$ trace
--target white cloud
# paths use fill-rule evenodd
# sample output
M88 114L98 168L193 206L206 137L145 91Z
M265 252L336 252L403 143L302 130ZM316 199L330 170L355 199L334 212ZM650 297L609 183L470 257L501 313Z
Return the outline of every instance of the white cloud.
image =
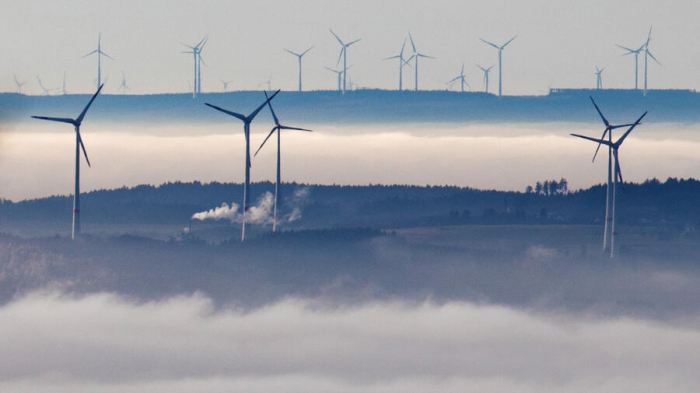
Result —
M516 309L454 302L442 305L381 302L338 308L294 298L255 310L215 309L209 300L199 295L177 297L158 302L134 303L111 294L97 294L75 299L54 293L36 293L0 307L0 392L146 392L153 391L186 392L196 391L295 392L503 392L620 392L696 391L700 385L699 368L700 331L697 319L681 326L631 319L600 319L579 316L530 314Z

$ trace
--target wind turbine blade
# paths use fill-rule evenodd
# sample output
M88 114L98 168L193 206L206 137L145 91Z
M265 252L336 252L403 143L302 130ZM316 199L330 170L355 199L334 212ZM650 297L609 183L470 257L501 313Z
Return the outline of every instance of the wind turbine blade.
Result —
M287 49L283 49L287 52L295 56L300 57L300 55Z
M615 44L616 46L629 52L630 53L626 53L629 54L634 53L635 51L635 50L616 44Z
M591 100L596 109L602 120L606 126L610 126L609 122L608 121L604 116L599 108L592 97L593 96L589 96L589 97Z
M82 112L76 120L76 123L79 124L81 123L89 108L100 92L104 85L104 83L103 83L92 97Z
M75 125L75 120L67 118L46 117L44 116L31 116L32 118L44 120L59 122L61 122Z
M400 55L396 55L396 56L389 57L387 58L382 59L384 60L389 60L398 58L402 58L401 57Z
M404 40L400 54L401 58L402 57L406 44L406 37Z
M614 144L619 146L624 140L631 132L640 122L645 116L646 116L647 112L643 112L645 113L633 124L617 142Z
M269 100L269 98L266 91L264 93L267 100L267 103L269 107L275 123L275 125L279 126L279 121L277 117Z
M341 39L330 29L329 30L332 34L338 41L342 46L345 46Z
M476 66L483 71L486 72L487 70L483 67L478 64L475 63Z
M619 162L619 158L617 150L614 150L615 160L616 177L617 176L618 176L621 183L624 183L623 176L622 178L621 168Z
M200 42L192 49L196 48L199 48L201 44L202 45L205 42L208 37L208 35L201 39Z
M355 40L347 44L346 47L348 47L354 44L355 43L359 42L361 39L362 38Z
M252 121L257 115L280 91L281 90L278 90L271 96L261 105L252 113L248 116L248 121Z
M324 66L324 68L335 73L337 73L342 72L328 67Z
M662 65L653 55L647 48L647 52L648 54L657 64Z
M302 57L312 49L315 47L313 46L310 47L299 56Z
M409 31L409 37L413 52L414 53L418 52L417 51L413 40L412 37L411 33Z
M456 77L449 81L448 83L451 83L455 81L460 79L461 77L462 76L457 76L459 77Z
M608 127L611 129L615 129L620 128L629 127L635 124L625 124L623 125L616 125Z
M260 146L254 154L254 156L257 156L258 153L262 148L267 141L273 134L277 129L278 131L279 126L274 126L268 135L264 140Z
M592 162L594 162L599 151L601 144L600 142L597 147L593 157ZM608 131L607 127L604 131L603 136L602 134L601 140L604 140L606 135Z
M229 115L237 118L242 121L246 122L246 117L240 114L226 110L211 104L207 103L204 104L206 105L221 112L225 113Z
M100 51L100 55L101 54L108 58L112 60L114 60L113 58L104 52Z
M570 134L570 135L588 140L599 143L605 144L609 146L610 144L610 142L603 140L593 138L577 134Z
M199 49L200 53L202 51L208 42L208 34L205 38L204 42L203 42L201 47Z
M496 45L481 38L480 39L481 41L495 48L500 50L501 48Z
M461 70L461 75L463 78L464 74L464 70L465 64L463 63Z
M516 38L517 38L517 35L516 35L500 47L499 49L503 49L509 44Z
M180 43L180 44L194 50L195 48L195 47L185 44L181 42Z
M346 48L347 47L343 46L340 51L337 63L336 62L336 67L339 64L342 58L344 52Z
M280 129L287 130L295 130L300 131L313 132L313 130L300 128L287 126L280 126Z
M183 51L180 53L190 54L195 53L194 51Z
M412 56L407 59L409 60L406 60L406 64L407 64L417 56L413 55Z
M87 163L90 168L91 166L91 165L83 142L79 132L78 133L78 141L81 147L85 157Z
M83 56L83 58L84 58L90 55L98 52L98 50L93 50L93 51Z
M434 57L422 54L417 54L416 56L425 58L434 59L436 58Z

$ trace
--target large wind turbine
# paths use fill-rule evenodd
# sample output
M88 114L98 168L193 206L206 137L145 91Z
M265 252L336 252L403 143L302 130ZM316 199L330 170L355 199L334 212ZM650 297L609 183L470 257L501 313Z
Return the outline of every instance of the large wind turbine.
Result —
M599 69L596 65L596 73L595 71L596 77L596 89L599 90L603 88L602 81L602 73L604 69L605 68Z
M244 131L246 152L245 175L242 216L242 230L241 241L245 241L245 235L246 213L249 206L249 199L250 197L248 191L250 180L250 169L251 165L250 154L250 124L261 110L279 93L278 89L271 97L267 97L266 101L251 113L247 116L223 109L208 103L205 103L205 105L243 121L244 125Z
M503 49L517 37L518 36L515 36L501 46L498 46L492 43L480 38L481 41L497 49L498 51L499 78L499 97L502 96L502 55Z
M341 46L339 57L336 66L339 64L341 59L343 60L342 92L344 95L346 91L347 79L347 48L361 40L361 38L345 44L333 31L329 29L333 36L337 39Z
M485 87L485 93L489 93L489 76L490 70L495 66L493 65L492 65L487 68L485 68L479 65L480 64L475 64L478 68L482 70L484 74L483 82Z
M649 50L649 45L651 38L652 27L651 26L648 35L648 37L644 45L645 58L644 59L644 91L643 93L646 97L647 87L647 82L648 58L651 57L657 64L661 65L661 63L653 56Z
M281 130L294 130L311 132L312 130L287 126L281 125L273 109L269 100L267 102L274 120L275 125L253 156L257 156L258 153L273 133L277 132L277 168L276 177L275 194L273 216L273 232L276 232L278 202L281 198L281 142L280 144L281 136ZM265 91L265 95L267 99L267 94Z
M633 124L630 127L616 142L612 142L611 137L609 140L592 138L576 134L571 134L571 135L598 143L607 145L612 150L612 154L614 158L614 173L613 177L614 179L612 195L612 199L611 230L612 234L610 244L610 257L613 258L614 254L614 236L616 235L615 228L615 210L616 186L619 178L620 182L624 182L621 171L619 160L618 150L625 139L644 117L648 113L644 111L644 114Z
M464 63L463 63L460 75L454 78L447 83L450 83L459 80L460 80L461 84L461 92L464 93L464 89L465 83L471 90L471 88L467 82L466 81L464 74Z
M628 52L626 53L625 53L621 56L626 56L632 54L634 54L635 62L635 85L634 89L638 91L638 58L639 54L644 48L646 44L647 43L645 43L637 49L632 49L616 44L618 47L623 49Z
M418 53L410 32L409 33L409 37L412 47L413 53L412 57L408 60L409 62L412 58L414 60L415 76L415 91L418 91L418 70L419 58L424 58L435 59L435 58L424 54Z
M91 166L80 134L80 126L89 108L99 93L103 86L101 85L80 114L77 119L36 116L30 116L33 118L51 121L61 122L71 124L74 126L76 134L76 148L75 155L76 159L75 164L75 189L73 197L73 211L72 238L74 239L79 236L81 231L80 218L80 188L79 184L80 164L80 152L81 148L88 166Z
M403 55L406 43L406 39L405 39L400 52L399 55L394 56L383 59L384 60L399 59L399 91L402 91L402 84L403 66L405 65L409 65L408 60L404 59Z
M228 91L228 84L232 82L232 80L226 81L222 79L219 80L222 82L223 87L223 91L226 92Z
M299 92L303 91L302 90L302 57L307 53L313 48L313 47L314 46L310 47L305 51L300 54L291 51L286 49L284 50L291 54L297 57L298 58L299 68Z
M17 86L17 93L21 94L22 86L26 84L26 82L19 82L15 74L14 76L14 80Z
M98 36L98 44L97 49L83 56L83 58L89 56L93 54L97 54L97 60L98 58L97 66L98 72L97 81L97 85L98 89L102 84L101 73L101 56L104 56L112 60L114 59L108 55L101 50L101 33L99 33Z
M195 46L186 45L181 43L182 45L187 47L191 49L191 51L184 51L180 53L189 53L193 54L194 66L194 74L193 97L196 97L200 91L199 86L200 82L199 78L202 74L199 72L200 64L200 57L199 55L202 48L207 41L208 35L207 35Z
M613 174L612 163L612 148L609 148L608 155L608 173L606 193L606 200L605 221L604 228L603 251L605 251L607 247L607 240L609 235L608 228L608 223L610 220L610 205L612 198L612 184L613 180L612 178ZM589 97L601 119L606 126L602 135L601 140L605 140L606 134L608 137L608 141L612 143L612 130L619 128L634 126L633 124L611 125L595 102L592 97ZM594 162L601 145L599 142L593 157L592 162Z

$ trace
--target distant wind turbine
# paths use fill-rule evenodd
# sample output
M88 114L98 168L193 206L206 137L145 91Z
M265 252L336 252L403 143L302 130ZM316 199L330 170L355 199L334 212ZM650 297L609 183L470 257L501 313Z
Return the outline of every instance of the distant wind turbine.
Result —
M630 48L615 44L620 48L628 52L622 55L622 56L626 56L632 54L634 54L635 62L635 85L634 89L638 91L638 58L639 54L644 48L646 44L647 43L645 43L637 49L630 49Z
M494 65L492 65L487 68L482 67L478 64L476 64L477 67L483 71L484 75L483 79L483 83L485 88L485 93L489 93L489 74Z
M277 132L277 167L276 178L273 221L273 232L276 232L278 205L278 201L282 199L281 194L281 142L280 144L281 136L281 130L294 130L311 132L312 130L287 126L281 125L273 109L269 97L267 103L269 107L275 123L275 125L253 156L257 156L258 153L273 133ZM265 91L265 95L267 99L267 94Z
M291 51L287 49L283 49L287 52L297 57L298 58L299 70L299 92L303 91L302 90L302 57L312 49L313 49L313 45L305 51L300 54Z
M399 91L403 91L402 85L402 81L403 69L404 65L409 65L408 61L403 57L403 55L406 43L406 39L404 39L404 43L403 44L400 52L398 55L390 57L383 59L384 60L399 59Z
M343 70L338 70L327 67L323 67L326 69L336 74L337 74L337 89L340 93L342 90L342 84ZM351 66L347 67L347 69L348 69L352 68L352 64Z
M196 45L192 46L181 43L182 45L187 47L191 49L191 51L184 51L180 53L193 54L194 66L194 74L193 81L194 79L193 92L193 97L196 97L200 90L199 86L200 82L199 78L202 74L199 72L200 64L200 57L199 55L202 48L208 39L208 34Z
M101 50L101 32L98 35L98 44L97 49L83 56L84 58L93 54L97 54L97 60L98 58L97 67L97 86L98 90L102 84L101 73L101 57L104 56L112 60L115 60Z
M344 95L346 91L347 81L347 49L352 45L356 43L361 40L361 38L350 42L346 44L331 30L329 29L333 36L337 39L341 46L341 48L338 60L336 66L339 64L341 59L343 60L342 92Z
M424 58L435 59L434 57L423 54L418 52L415 45L410 32L409 33L409 37L412 47L413 51L413 55L409 58L408 62L412 59L414 60L415 76L415 91L418 91L418 86L419 58Z
M617 141L613 143L611 140L599 139L592 138L576 134L572 134L570 135L606 145L612 150L612 154L614 158L614 173L613 177L614 179L612 195L611 231L612 233L610 245L610 257L613 258L614 254L614 241L616 233L615 230L615 210L616 188L619 177L619 182L624 182L622 175L620 166L618 150L621 145L634 128L637 126L647 113L646 111Z
M65 95L67 94L66 87L66 73L64 70L63 79L62 90L62 94Z
M80 126L89 108L99 93L103 86L101 85L80 114L77 119L36 116L30 116L33 118L51 121L61 122L71 124L74 126L76 134L76 148L75 155L76 159L75 164L75 189L73 197L73 212L72 235L72 239L79 237L81 232L80 217L80 151L81 149L88 165L91 166L80 133Z
M40 87L44 92L45 95L50 95L50 92L54 90L58 90L58 88L46 88L43 84L39 76L37 74L36 78Z
M123 95L124 93L125 95L126 90L131 90L128 86L126 81L124 72L122 70L122 79L119 89L121 89Z
M604 228L603 251L605 251L607 247L607 240L609 236L608 227L608 223L610 220L610 205L612 198L612 186L613 178L612 180L613 172L612 165L613 153L610 147L608 153L608 175L606 197L605 224ZM633 126L633 124L611 125L602 112L592 97L590 97L591 101L604 124L605 124L605 128L600 140L605 140L607 134L608 142L612 142L612 131L615 129ZM599 143L595 151L592 162L594 162L602 143Z
M463 63L460 75L454 78L447 83L451 83L458 80L459 80L461 84L461 92L464 93L464 89L465 83L471 90L471 88L467 82L466 81L464 74L464 63Z
M21 94L22 92L22 86L26 84L26 82L19 82L16 75L14 75L14 80L17 86L17 93Z
M245 175L244 192L243 199L242 230L241 241L245 241L245 235L246 213L249 206L249 200L250 196L248 192L250 181L250 169L251 165L250 152L250 125L259 112L279 93L278 89L271 97L267 97L266 101L251 113L247 116L223 109L208 103L205 103L205 105L243 121L244 125L244 131L246 152Z
M499 78L499 90L498 97L502 96L502 53L504 48L516 38L518 37L516 36L515 36L509 40L504 44L502 46L498 46L492 43L480 38L481 41L497 49L498 51Z
M661 63L653 56L649 50L649 45L651 38L652 27L650 27L647 40L644 45L645 58L644 67L644 96L646 96L647 88L648 65L648 58L651 57L657 64L661 65Z
M223 91L226 92L228 91L228 84L232 82L232 80L226 81L222 79L219 80L222 82L223 87Z
M604 69L605 68L599 69L596 65L596 73L595 71L596 77L596 89L599 90L603 88L602 79L602 73Z

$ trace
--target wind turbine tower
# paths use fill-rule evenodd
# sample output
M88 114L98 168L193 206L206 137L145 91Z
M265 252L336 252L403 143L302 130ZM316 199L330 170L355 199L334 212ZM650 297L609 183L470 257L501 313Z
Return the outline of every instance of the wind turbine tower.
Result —
M193 92L193 98L195 98L200 91L199 85L200 81L199 79L201 75L199 71L200 65L201 60L199 55L202 48L208 39L208 35L207 34L197 45L193 46L181 44L191 49L191 51L184 51L180 53L193 54L194 66L194 74L193 81L194 79Z
M499 91L498 96L501 97L502 95L502 55L503 49L513 41L517 36L515 36L509 40L504 44L502 46L498 46L492 43L480 38L481 41L497 49L498 51L499 78Z
M383 59L384 60L399 59L399 91L402 91L402 84L403 66L405 65L409 65L408 61L403 57L403 55L406 43L406 39L405 39L400 52L399 55L394 56Z
M242 217L242 228L241 241L245 241L246 213L250 204L249 201L250 196L248 190L250 182L250 169L251 165L250 152L250 125L259 112L279 93L279 89L272 96L268 97L264 103L247 116L223 109L214 105L207 103L205 105L231 116L235 117L244 123L244 130L246 153L245 176Z
M103 86L102 84L97 90L79 116L75 119L38 116L30 116L33 118L44 120L73 124L76 133L75 168L75 189L73 197L73 212L72 235L72 239L79 237L81 232L80 217L80 153L81 149L89 167L91 166L80 133L80 126L89 108L99 93Z
M598 143L607 145L611 151L614 159L614 168L612 192L611 223L610 258L612 259L614 255L614 239L617 234L615 231L615 213L616 187L619 179L620 182L624 182L623 179L620 166L618 149L631 132L640 122L648 112L645 112L616 142L612 142L611 136L607 141L603 138L599 139L592 138L576 134L571 134L571 135ZM606 234L607 232L607 217L606 219Z
M312 49L313 49L313 46L300 54L293 52L289 50L285 49L285 51L297 57L298 58L299 70L299 90L297 91L301 92L302 90L302 57Z
M338 60L336 66L339 64L341 59L343 60L343 65L342 88L342 94L345 94L346 90L347 82L347 49L352 45L356 43L361 40L361 38L350 42L346 44L331 30L329 29L333 36L337 39L341 46L341 48Z
M97 60L98 58L97 67L97 88L99 89L102 84L101 73L101 57L104 56L112 60L115 60L101 50L101 33L99 33L98 38L98 44L97 49L83 56L84 58L93 54L97 54Z
M638 91L638 58L639 54L644 48L646 44L647 43L645 43L637 49L630 49L630 48L615 44L620 48L628 52L621 55L624 56L634 54L635 62L635 85L634 89Z
M312 130L281 125L276 115L268 98L267 103L269 107L275 123L275 125L253 156L257 156L258 153L273 133L277 132L277 168L276 177L275 194L273 216L273 232L276 232L278 209L278 201L282 199L281 194L281 142L280 144L281 136L281 130L294 130L311 132ZM267 99L267 94L265 91L265 95Z
M489 76L490 70L495 66L493 65L492 65L487 68L482 67L478 64L476 64L477 67L483 71L484 75L483 82L485 89L485 93L489 94L488 93L489 91Z
M596 77L596 88L597 90L601 90L603 88L602 79L602 73L604 69L605 68L599 69L596 65L596 73L595 71Z
M409 37L412 47L413 51L413 55L412 56L408 61L412 59L414 60L415 76L415 91L418 91L418 80L419 62L419 58L424 58L435 59L435 58L418 52L415 45L410 32L409 33Z

